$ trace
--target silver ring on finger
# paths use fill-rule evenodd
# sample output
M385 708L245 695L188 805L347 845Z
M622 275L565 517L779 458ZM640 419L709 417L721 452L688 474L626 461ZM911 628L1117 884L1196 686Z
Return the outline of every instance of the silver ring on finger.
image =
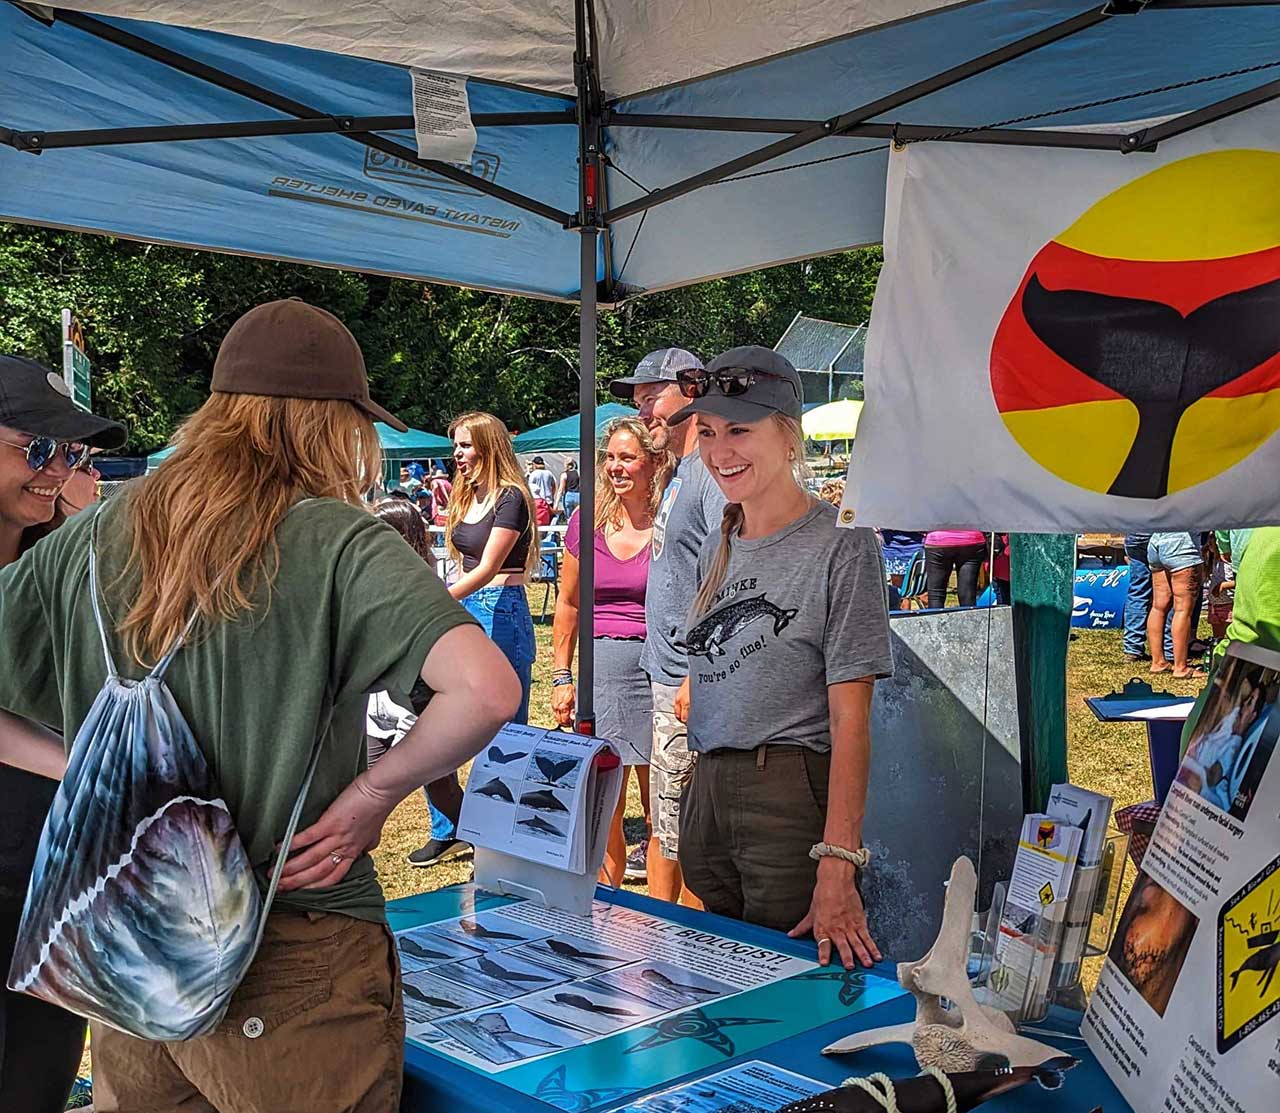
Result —
M817 942L817 946L821 946L824 944L831 944L832 940L828 937L822 937Z
M332 853L330 857L334 865L339 865L344 861L344 857L341 855L336 853Z

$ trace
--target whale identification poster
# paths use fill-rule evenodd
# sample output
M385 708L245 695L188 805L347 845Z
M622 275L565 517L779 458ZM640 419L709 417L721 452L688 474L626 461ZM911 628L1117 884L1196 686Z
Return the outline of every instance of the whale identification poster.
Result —
M1280 759L1275 754L1280 727L1280 654L1234 643L1210 680L1211 691L1159 819L1119 924L1082 1029L1089 1045L1136 1113L1270 1113L1280 1107Z

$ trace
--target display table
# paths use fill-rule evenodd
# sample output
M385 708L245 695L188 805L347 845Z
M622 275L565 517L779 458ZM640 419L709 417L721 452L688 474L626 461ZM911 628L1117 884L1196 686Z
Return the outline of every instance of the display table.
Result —
M1180 762L1181 736L1185 722L1195 702L1193 698L1166 692L1155 692L1147 681L1134 678L1127 683L1122 691L1105 696L1085 697L1084 701L1100 722L1145 722L1148 735L1149 758L1155 802L1162 805L1172 783Z
M893 1046L838 1059L821 1056L820 1048L853 1031L902 1022L913 1016L913 1000L896 985L894 967L886 962L867 972L813 966L815 946L768 930L600 886L595 914L603 921L620 917L639 928L646 924L674 939L687 936L693 962L683 980L693 982L715 965L697 966L697 948L731 955L740 943L743 967L770 952L800 969L782 978L567 1048L493 1069L483 1069L412 1038L406 1043L403 1109L409 1113L537 1113L619 1110L649 1093L716 1073L736 1063L761 1060L836 1086L850 1075L881 1071L897 1079L918 1073L909 1047ZM980 1108L996 1113L1086 1113L1100 1106L1108 1113L1130 1110L1079 1038L1040 1036L1082 1060L1059 1091L1049 1092L1034 1084L996 1099ZM478 915L491 927L515 922L485 917L498 910L521 913L511 900L464 885L390 903L387 916L395 933L447 921L438 936L414 933L418 940L461 938L456 918ZM551 926L565 918L523 905L525 912ZM1050 1026L1064 1032L1078 1026L1079 1015L1065 1014ZM509 968L520 966L510 952L490 951ZM417 1030L426 1040L439 1040L440 1033L418 1023ZM459 980L438 967L440 986ZM406 968L405 978L422 977Z

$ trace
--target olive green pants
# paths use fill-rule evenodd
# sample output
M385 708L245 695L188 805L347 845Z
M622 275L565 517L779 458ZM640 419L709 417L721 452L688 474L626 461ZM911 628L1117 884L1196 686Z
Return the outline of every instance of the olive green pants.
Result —
M831 755L796 746L762 746L752 750L721 749L699 755L681 801L679 859L685 883L712 912L783 931L793 929L809 911L817 874L817 863L808 856L812 846L824 838Z

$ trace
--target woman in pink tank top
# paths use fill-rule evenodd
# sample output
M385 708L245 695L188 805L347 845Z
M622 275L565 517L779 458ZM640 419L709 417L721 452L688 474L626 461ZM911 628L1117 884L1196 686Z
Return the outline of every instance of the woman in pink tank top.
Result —
M645 598L653 520L670 468L669 454L656 449L645 426L634 418L618 418L606 426L598 453L595 526L591 536L595 557L594 637L596 734L616 745L626 767L635 767L649 835L646 856L657 852L651 832L648 796L648 766L652 732L652 690L639 662L645 635ZM554 657L552 710L559 725L572 726L576 701L572 667L577 638L579 602L579 556L583 533L578 511L569 520L553 629ZM605 884L620 885L628 865L623 826L627 782L626 777L612 822L601 879Z

